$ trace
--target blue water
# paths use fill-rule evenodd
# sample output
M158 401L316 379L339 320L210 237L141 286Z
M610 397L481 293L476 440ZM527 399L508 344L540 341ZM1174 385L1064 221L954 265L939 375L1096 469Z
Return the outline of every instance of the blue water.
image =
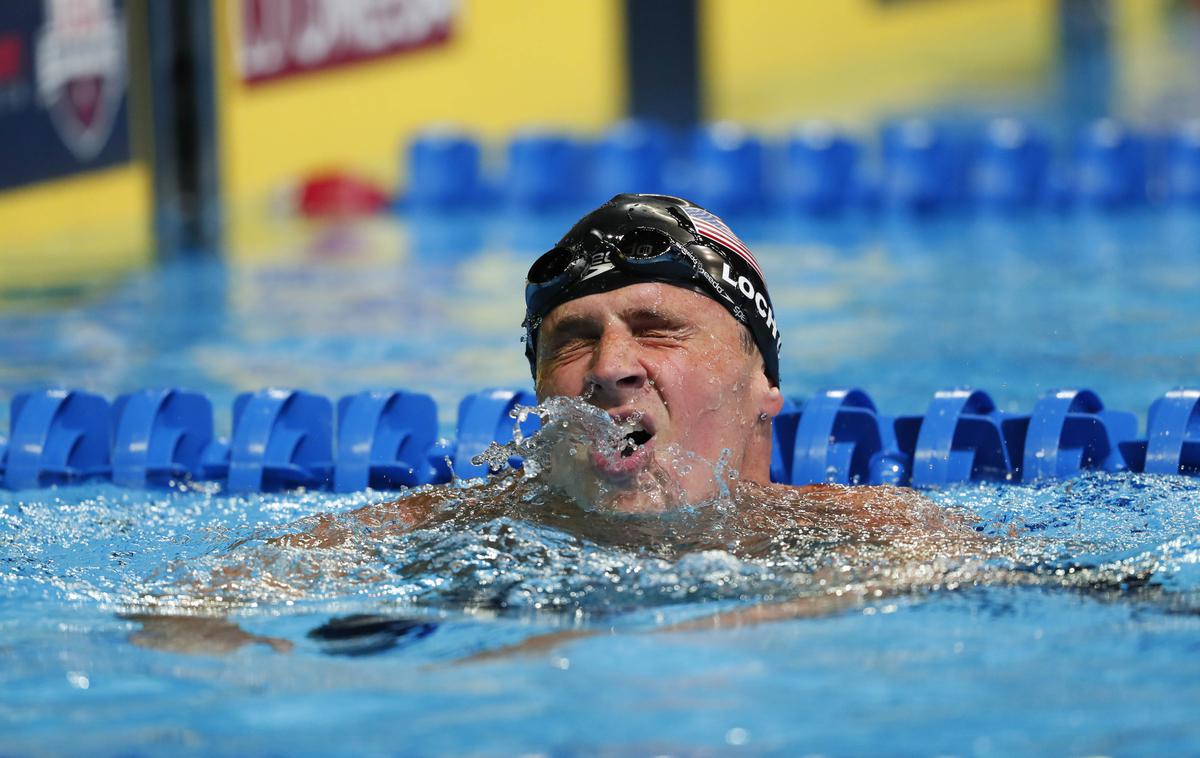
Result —
M583 536L550 525L502 517L358 543L352 551L283 549L266 543L298 519L379 502L389 493L228 496L211 486L147 492L94 484L0 495L0 753L380 754L964 754L1189 754L1200 747L1200 479L1093 473L1077 480L1025 486L964 486L929 494L939 506L971 515L994 543L982 560L865 553L848 562L847 586L860 581L886 590L822 615L709 631L671 631L669 625L817 592L810 582L833 558L787 544L750 557L730 547L678 552ZM1172 386L1200 383L1200 221L1159 211L1143 215L942 219L914 224L853 217L820 224L777 218L734 221L766 269L784 335L784 391L799 398L834 383L863 386L886 413L919 413L937 388L970 385L989 390L1004 409L1028 410L1041 391L1061 385L1090 386L1111 406L1143 415L1150 401ZM316 233L296 251L256 265L180 264L73 291L5 294L0 319L0 398L47 383L86 388L110 396L139 386L181 385L210 393L225 431L234 394L276 383L337 395L372 387L406 387L434 394L448 432L457 398L482 386L529 384L519 338L521 274L554 223L519 228L460 222L449 229L380 222ZM247 567L221 606L244 633L274 640L221 654L186 654L132 643L146 629L124 615L149 610L194 611L219 570ZM316 631L360 613L378 617L382 632L336 642ZM557 640L526 655L506 652L531 638Z
M1200 215L1157 210L1116 216L954 217L914 224L851 216L820 223L773 218L733 220L761 258L781 321L783 389L800 399L825 386L860 385L889 413L920 413L937 388L968 385L989 390L1003 409L1029 409L1042 391L1055 386L1092 386L1110 406L1143 413L1152 399L1200 376L1200 330L1195 329L1200 273L1195 264ZM300 387L334 396L373 387L410 387L435 396L448 432L457 400L484 385L531 385L520 342L522 276L529 261L558 237L567 222L555 218L530 222L518 233L496 220L453 221L461 240L386 221L340 230L334 253L319 230L303 245L254 265L180 264L71 292L0 294L0 421L7 421L7 400L18 390L48 386L83 387L111 397L140 386L182 386L209 392L220 415L237 392L275 385Z

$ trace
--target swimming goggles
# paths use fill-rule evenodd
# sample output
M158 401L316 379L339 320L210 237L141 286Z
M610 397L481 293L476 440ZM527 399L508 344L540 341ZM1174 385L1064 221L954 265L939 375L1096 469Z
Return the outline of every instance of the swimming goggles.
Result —
M534 262L526 277L525 297L528 313L540 317L565 300L566 291L595 277L605 276L610 280L614 274L624 273L636 281L658 281L705 287L707 295L724 301L731 307L736 304L713 274L719 277L726 259L714 250L697 247L689 250L662 230L642 227L630 230L616 239L597 236L591 238L590 249L554 247Z

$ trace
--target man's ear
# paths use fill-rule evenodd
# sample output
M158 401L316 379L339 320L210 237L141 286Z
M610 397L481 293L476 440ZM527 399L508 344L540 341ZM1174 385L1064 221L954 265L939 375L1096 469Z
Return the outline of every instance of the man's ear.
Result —
M756 410L758 415L766 414L769 419L778 415L784 405L784 398L781 391L777 385L772 384L765 374L759 369L754 380L754 392L757 397Z
M762 402L760 404L760 413L764 413L773 418L779 414L784 404L784 398L781 391L777 385L768 385L768 390L764 393Z

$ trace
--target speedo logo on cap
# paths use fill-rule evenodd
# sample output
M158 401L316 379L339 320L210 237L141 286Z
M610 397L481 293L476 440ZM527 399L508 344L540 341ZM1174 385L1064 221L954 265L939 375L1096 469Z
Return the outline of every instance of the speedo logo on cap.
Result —
M577 280L581 282L611 270L616 266L610 260L608 251L601 249L590 254L584 274Z

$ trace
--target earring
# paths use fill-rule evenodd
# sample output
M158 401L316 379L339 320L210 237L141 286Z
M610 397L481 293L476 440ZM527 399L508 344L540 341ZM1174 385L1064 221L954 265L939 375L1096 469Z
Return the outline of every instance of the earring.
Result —
M761 422L765 422L770 418L769 414L764 411L759 413L758 420Z

